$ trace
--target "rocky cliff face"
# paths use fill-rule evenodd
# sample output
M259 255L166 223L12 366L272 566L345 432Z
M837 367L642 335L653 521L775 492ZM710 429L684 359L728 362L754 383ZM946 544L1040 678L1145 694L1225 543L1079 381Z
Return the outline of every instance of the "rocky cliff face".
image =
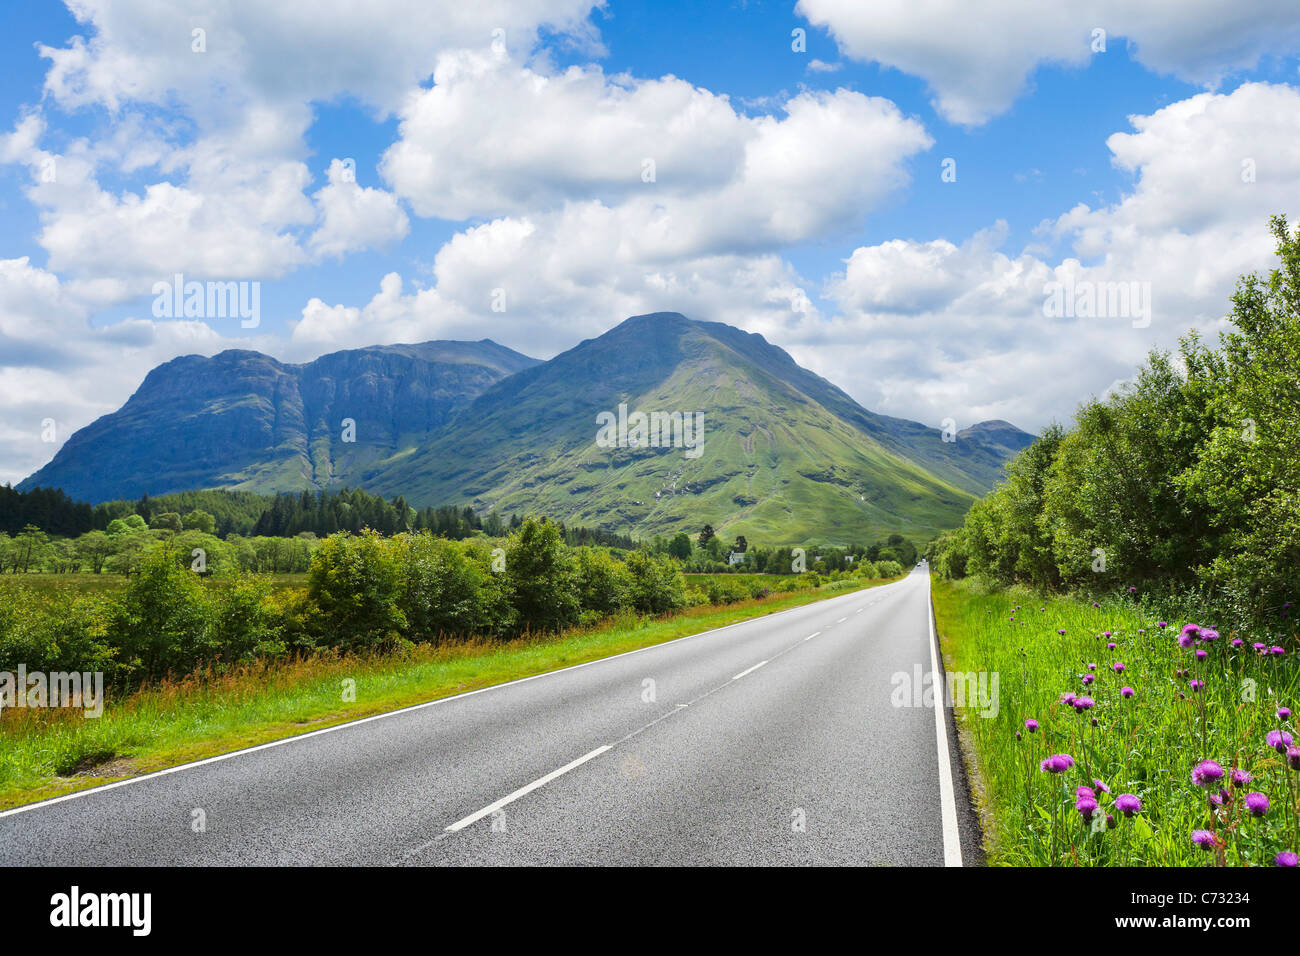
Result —
M121 410L101 418L74 434L50 463L20 484L18 488L59 487L75 498L93 502L199 488L226 487L258 491L289 490L353 483L359 470L413 447L446 423L453 413L503 378L537 362L485 339L478 343L444 342L366 348L333 353L304 365L288 365L254 351L230 350L212 357L182 356L153 370Z

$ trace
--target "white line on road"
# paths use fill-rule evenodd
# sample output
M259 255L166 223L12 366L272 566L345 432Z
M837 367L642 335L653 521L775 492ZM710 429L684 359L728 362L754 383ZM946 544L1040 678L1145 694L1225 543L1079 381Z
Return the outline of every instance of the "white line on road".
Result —
M944 866L963 866L959 835L947 733L946 710L942 688L944 684L939 684L940 690L935 696L936 731L944 857ZM940 673L937 653L938 639L930 593L928 576L926 580L927 592L926 598L930 636L930 651L932 680L939 683Z
M445 828L446 832L456 832L493 813L512 802L543 786L562 775L611 749L609 745L604 745L535 781L453 824Z
M734 676L732 680L737 680L749 674L768 663L768 661L764 660Z
M847 617L844 617L837 620L836 623L842 623L847 620Z
M810 640L821 634L823 632L819 631L815 632L804 639L806 641Z

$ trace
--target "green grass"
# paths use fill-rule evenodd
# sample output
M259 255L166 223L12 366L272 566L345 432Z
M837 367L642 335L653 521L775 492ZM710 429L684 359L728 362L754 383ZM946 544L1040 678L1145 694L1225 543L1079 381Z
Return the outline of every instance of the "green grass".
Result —
M391 710L652 645L844 593L843 581L833 586L735 603L724 608L697 607L672 617L652 619L626 615L595 627L574 630L557 636L510 641L420 645L401 655L354 657L319 656L267 667L249 667L217 676L201 675L144 689L117 702L110 698L101 717L92 720L68 710L9 709L0 715L0 809L21 804ZM355 681L355 701L342 700L343 681ZM856 585L871 588L889 581L873 581Z
M1286 657L1262 657L1251 649L1252 637L1236 649L1228 622L1220 622L1220 640L1196 645L1208 653L1202 662L1175 640L1184 621L1169 621L1166 629L1131 601L1119 599L1094 607L1091 602L1036 596L1027 591L986 592L970 582L935 581L933 590L939 631L949 671L998 673L1000 694L997 716L981 717L976 706L958 708L958 721L984 826L989 863L997 865L1271 865L1278 852L1300 850L1300 774L1264 742L1267 731L1291 727L1274 716L1278 705L1298 709L1295 631L1269 641L1285 648ZM1191 783L1192 769L1205 758L1218 762L1228 773L1239 767L1254 776L1250 786L1234 790L1222 809L1212 811L1206 792ZM1097 793L1102 813L1115 817L1116 828L1094 832L1075 808L1076 787L1092 785L1102 779L1112 793ZM1263 792L1271 803L1267 815L1258 819L1243 811L1246 792ZM1064 774L1041 771L1045 756L1069 753L1077 763ZM1115 795L1136 794L1143 810L1129 819L1114 810ZM1060 700L1066 691L1091 697L1096 705L1082 714ZM1193 830L1213 831L1217 847L1205 851L1191 843ZM1023 727L1029 717L1041 723L1035 734ZM1201 693L1191 690L1192 679L1205 682ZM1121 696L1123 686L1135 690L1132 698ZM1096 675L1091 686L1081 683L1086 674Z

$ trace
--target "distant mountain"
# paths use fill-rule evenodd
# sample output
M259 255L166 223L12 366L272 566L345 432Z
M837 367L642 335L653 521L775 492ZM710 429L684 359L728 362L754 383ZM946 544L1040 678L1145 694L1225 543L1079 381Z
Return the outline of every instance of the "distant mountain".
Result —
M846 542L898 531L919 540L959 523L974 496L991 488L1005 461L1033 438L1004 422L979 422L946 441L938 428L875 414L756 334L670 312L637 316L543 364L491 342L437 342L336 352L304 365L287 365L250 350L179 358L156 368L122 409L75 433L51 462L18 487L57 486L75 498L101 501L219 486L263 492L349 484L387 496L403 495L413 505L469 504L479 511L540 512L564 520L640 537L712 524L719 533L772 542ZM681 430L657 446L636 430L636 412L664 415L677 426L702 422L702 441L690 449ZM355 421L355 441L345 441L343 419ZM620 419L629 427L623 442L616 440Z
M358 474L375 461L414 446L447 423L454 413L490 386L538 361L485 339L480 342L435 341L417 345L380 346L332 353L304 365L287 365L255 351L228 350L210 358L194 355L179 357L152 370L124 406L74 433L50 463L19 484L18 488L59 487L74 498L93 502L216 487L266 492L356 483ZM345 437L344 418L356 423Z
M722 534L744 534L757 540L840 541L896 531L922 538L958 523L974 496L990 488L1007 456L1007 445L1032 441L1026 433L973 427L947 443L938 429L873 414L760 336L718 323L693 321L675 312L632 317L607 333L489 388L425 445L379 463L363 476L363 487L385 495L402 494L413 502L469 502L477 509L509 512L537 509L560 519L641 535L712 525ZM630 412L704 413L704 443L697 458L682 448L600 446L597 415L617 415L621 403Z

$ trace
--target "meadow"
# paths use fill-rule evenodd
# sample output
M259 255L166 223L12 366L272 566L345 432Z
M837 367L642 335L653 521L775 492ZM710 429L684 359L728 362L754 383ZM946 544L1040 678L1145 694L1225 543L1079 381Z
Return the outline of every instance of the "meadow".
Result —
M1297 704L1296 634L1285 606L1267 630L1236 631L1227 620L1163 620L1132 591L1097 600L1038 596L1028 589L987 590L973 580L949 581L934 576L935 615L948 667L955 672L998 672L1001 696L996 716L981 717L977 706L958 707L958 722L991 864L1037 866L1295 866L1300 848L1300 754L1291 711Z

